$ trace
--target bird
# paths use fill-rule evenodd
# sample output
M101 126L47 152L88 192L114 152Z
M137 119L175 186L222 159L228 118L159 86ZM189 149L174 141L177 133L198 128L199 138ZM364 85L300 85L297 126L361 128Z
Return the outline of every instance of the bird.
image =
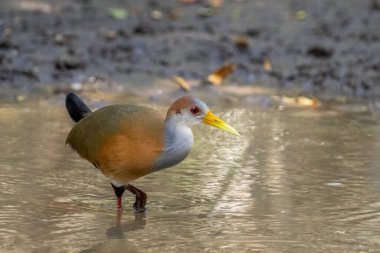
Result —
M192 126L202 123L217 127L231 134L239 136L237 130L213 114L205 103L199 99L188 95L179 98L172 103L168 109L165 117L165 113L144 106L124 104L116 104L103 107L93 112L76 93L69 92L66 97L65 104L69 115L76 123L67 136L66 143L82 157L94 165L110 182L116 196L116 210L122 210L122 195L127 190L135 195L134 210L138 213L146 211L147 194L130 183L136 179L157 171L174 166L184 160L191 151L194 141L192 130Z

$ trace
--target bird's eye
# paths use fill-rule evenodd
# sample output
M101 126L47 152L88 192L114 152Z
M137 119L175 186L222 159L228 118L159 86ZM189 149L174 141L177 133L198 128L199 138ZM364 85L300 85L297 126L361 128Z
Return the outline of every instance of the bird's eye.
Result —
M200 111L200 109L196 106L194 106L190 108L190 112L194 115L198 114Z

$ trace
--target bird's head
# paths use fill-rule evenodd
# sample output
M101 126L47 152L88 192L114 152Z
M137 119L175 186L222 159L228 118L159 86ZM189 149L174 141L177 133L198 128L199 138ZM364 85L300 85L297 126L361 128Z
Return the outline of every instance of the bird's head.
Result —
M185 124L191 126L195 124L202 123L214 126L235 135L239 135L239 133L231 126L216 116L211 112L206 104L202 101L198 99L194 98L190 96L185 96L175 100L169 108L167 113L166 120L169 120L173 122Z

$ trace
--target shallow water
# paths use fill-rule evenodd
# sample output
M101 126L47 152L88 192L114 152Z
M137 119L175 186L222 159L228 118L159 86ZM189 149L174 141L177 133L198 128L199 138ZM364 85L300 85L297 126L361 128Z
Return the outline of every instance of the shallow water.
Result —
M159 172L138 180L135 184L148 193L148 211L144 214L134 215L131 206L134 198L126 193L124 200L125 210L120 216L114 209L115 201L112 190L106 179L87 162L82 160L63 143L72 125L62 106L13 106L0 109L0 176L1 180L0 207L0 252L293 252L379 252L380 244L380 126L365 114L352 114L329 110L294 109L290 110L225 109L217 108L214 113L225 111L220 116L239 130L242 136L238 138L207 126L200 126L195 129L196 145L187 160L176 167Z

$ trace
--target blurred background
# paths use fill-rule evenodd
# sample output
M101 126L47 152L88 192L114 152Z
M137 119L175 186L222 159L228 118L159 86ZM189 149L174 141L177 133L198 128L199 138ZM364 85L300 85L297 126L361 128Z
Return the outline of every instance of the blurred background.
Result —
M345 1L323 0L137 0L133 1L111 0L1 0L0 8L0 252L292 252L380 252L380 85L380 0ZM177 97L188 94L202 98L216 114L236 128L242 136L238 138L208 127L198 126L194 128L195 146L189 157L177 166L140 179L134 183L148 194L148 211L140 216L132 211L133 196L126 193L124 213L115 213L113 192L107 180L87 162L81 159L65 145L65 139L73 124L65 111L64 100L69 91L79 94L93 110L112 103L134 103L148 105L165 114L168 106Z
M360 99L376 98L379 93L378 85L380 62L380 31L378 27L380 20L380 4L378 0L358 1L280 1L216 0L120 1L114 0L105 2L100 0L26 1L15 0L0 2L0 99L8 101L21 100L34 94L50 95L75 90L90 89L117 92L131 92L136 85L151 88L152 93L168 82L173 90L177 87L169 81L175 75L196 83L203 80L213 71L225 64L234 64L235 68L226 84L240 87L263 87L273 89L275 94L305 95L325 99L342 101L342 97ZM150 95L137 90L140 96ZM245 89L245 93L256 93Z

